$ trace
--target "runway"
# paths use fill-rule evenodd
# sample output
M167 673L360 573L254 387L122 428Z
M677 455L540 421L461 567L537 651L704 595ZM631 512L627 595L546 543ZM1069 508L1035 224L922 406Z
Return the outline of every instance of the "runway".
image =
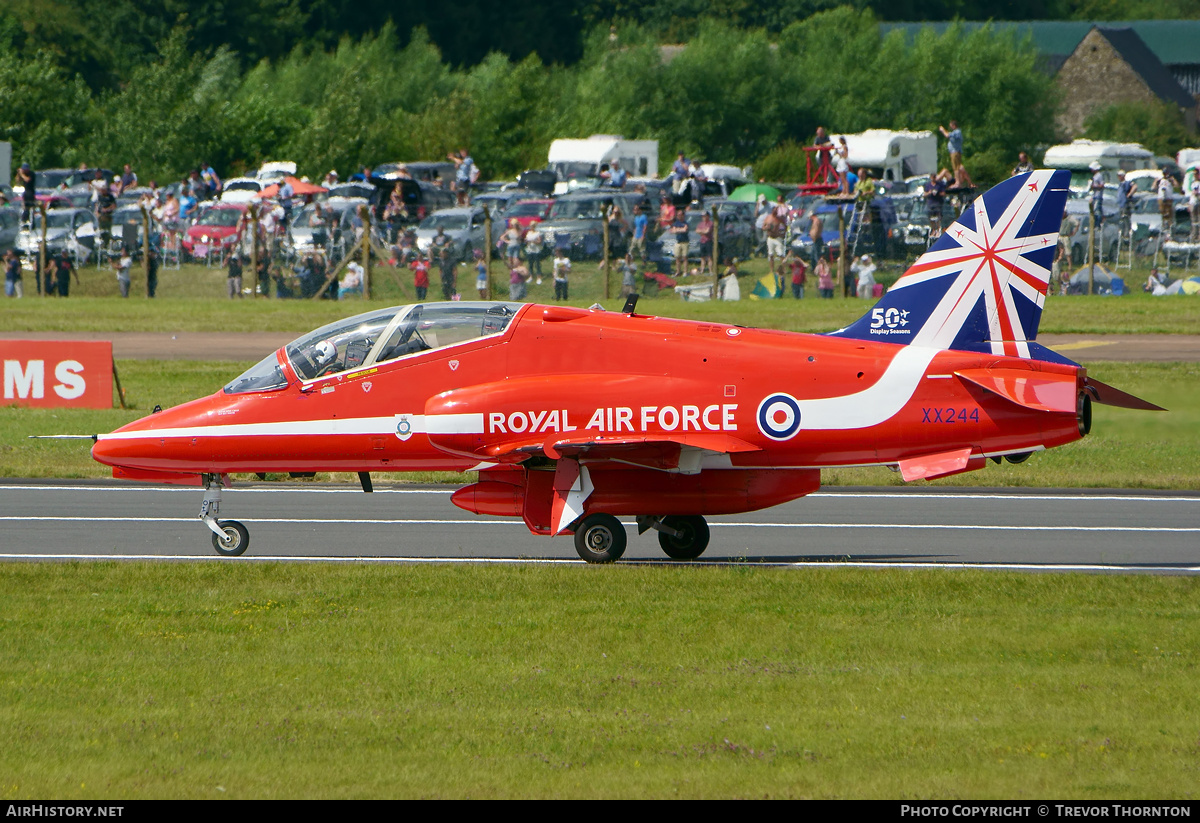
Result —
M0 560L54 560L145 559L241 562L261 560L419 562L580 562L570 537L548 538L531 535L518 519L475 516L450 504L451 487L399 486L364 494L356 487L273 483L241 484L224 492L221 517L240 520L251 529L247 555L230 561L212 551L208 529L196 518L203 492L196 487L144 487L109 481L87 482L8 481L0 485ZM858 565L896 567L979 567L1050 571L1099 571L1200 574L1200 494L1122 491L845 488L828 490L761 512L710 518L712 542L699 563L723 562L813 565ZM623 561L667 563L653 532L638 537L630 517L629 546Z

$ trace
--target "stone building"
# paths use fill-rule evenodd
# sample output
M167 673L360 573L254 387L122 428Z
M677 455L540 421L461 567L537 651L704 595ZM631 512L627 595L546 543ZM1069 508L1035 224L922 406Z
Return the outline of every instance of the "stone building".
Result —
M1196 129L1197 101L1147 46L1132 28L1093 26L1063 63L1056 76L1057 83L1063 92L1063 101L1057 123L1060 133L1072 137L1082 134L1085 120L1093 113L1115 104L1164 101L1176 105L1185 124L1192 131Z

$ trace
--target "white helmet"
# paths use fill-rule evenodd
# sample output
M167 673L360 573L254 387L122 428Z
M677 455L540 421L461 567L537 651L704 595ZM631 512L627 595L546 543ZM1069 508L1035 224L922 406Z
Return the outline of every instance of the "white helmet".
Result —
M324 366L330 363L335 357L337 353L336 348L327 340L323 340L315 346L315 357L317 365Z

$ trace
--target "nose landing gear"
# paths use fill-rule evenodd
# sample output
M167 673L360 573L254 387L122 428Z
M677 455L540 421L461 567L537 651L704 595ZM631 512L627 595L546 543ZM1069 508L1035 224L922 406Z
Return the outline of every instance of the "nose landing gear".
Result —
M222 481L227 477L205 473L202 477L206 489L199 516L212 533L212 543L215 550L222 556L233 557L242 555L249 546L249 536L247 527L237 520L217 520L220 509Z

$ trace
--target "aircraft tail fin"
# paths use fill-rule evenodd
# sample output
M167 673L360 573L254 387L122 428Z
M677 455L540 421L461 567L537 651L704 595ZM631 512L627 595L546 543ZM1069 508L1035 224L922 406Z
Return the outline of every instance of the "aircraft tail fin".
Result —
M1072 362L1034 343L1047 291L1070 181L1069 170L1040 170L1010 178L982 194L903 275L866 315L847 327L829 334L836 336L1065 362Z

